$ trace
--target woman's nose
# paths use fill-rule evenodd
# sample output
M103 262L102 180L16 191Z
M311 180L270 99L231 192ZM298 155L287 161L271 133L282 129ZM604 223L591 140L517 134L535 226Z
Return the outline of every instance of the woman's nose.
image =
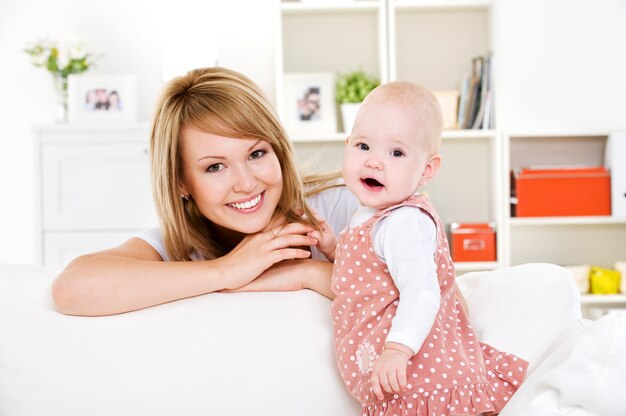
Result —
M253 173L246 167L237 170L237 176L233 186L233 191L241 193L251 193L255 189L257 181Z

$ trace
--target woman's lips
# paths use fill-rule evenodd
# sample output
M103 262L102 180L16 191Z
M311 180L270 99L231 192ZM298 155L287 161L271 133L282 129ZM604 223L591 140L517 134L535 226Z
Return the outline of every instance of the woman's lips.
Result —
M225 204L230 208L240 213L251 213L256 211L260 209L263 204L264 197L265 191L262 192L254 197L247 200Z

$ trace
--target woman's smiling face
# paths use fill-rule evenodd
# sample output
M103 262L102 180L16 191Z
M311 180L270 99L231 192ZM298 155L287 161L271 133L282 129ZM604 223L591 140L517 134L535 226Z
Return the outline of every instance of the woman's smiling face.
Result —
M263 230L269 223L275 211L282 192L283 181L280 163L270 144L264 140L232 138L205 132L193 127L185 127L181 133L180 149L183 167L181 193L185 195L190 194L202 214L223 231L233 231L245 234L251 234Z

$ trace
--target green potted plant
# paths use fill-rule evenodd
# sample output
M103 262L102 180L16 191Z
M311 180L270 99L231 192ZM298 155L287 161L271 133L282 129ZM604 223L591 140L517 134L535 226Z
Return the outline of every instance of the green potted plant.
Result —
M351 132L355 117L360 104L368 93L380 84L379 79L366 73L363 69L338 75L336 90L336 100L340 106L344 131L348 133Z

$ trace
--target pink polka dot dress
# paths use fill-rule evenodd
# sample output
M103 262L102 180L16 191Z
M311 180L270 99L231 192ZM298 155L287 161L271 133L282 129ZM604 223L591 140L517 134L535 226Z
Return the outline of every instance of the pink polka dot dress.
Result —
M455 272L443 226L428 198L422 194L412 196L401 204L379 211L361 225L343 230L337 247L332 286L335 297L332 306L332 315L334 324L336 356L341 375L351 395L362 403L362 416L383 416L405 415L438 416L491 414L500 412L522 382L526 373L527 362L513 355L501 352L483 343L479 342L454 291ZM382 350L399 302L399 293L387 268L374 251L372 243L372 231L376 223L400 206L414 206L426 212L437 225L437 249L435 255L438 282L441 290L441 302L434 324L417 354L409 360L407 370L408 390L401 394L387 394L382 401L374 395L370 381L372 366Z

